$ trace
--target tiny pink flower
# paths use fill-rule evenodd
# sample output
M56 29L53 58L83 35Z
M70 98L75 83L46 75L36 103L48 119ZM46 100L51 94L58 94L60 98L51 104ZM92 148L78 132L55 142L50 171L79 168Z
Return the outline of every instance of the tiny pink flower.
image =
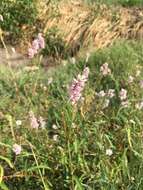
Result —
M22 149L20 145L16 144L14 144L12 149L15 154L18 155L21 153Z
M107 93L107 95L109 98L113 98L115 95L115 90L113 89L109 89Z
M39 124L37 119L32 111L29 112L30 120L30 124L33 129L38 129L39 128Z
M108 68L108 63L104 63L100 68L100 71L104 77L105 76L111 74L111 71L109 67Z
M119 94L119 96L121 100L125 100L127 97L127 90L123 89L122 88Z
M39 49L39 42L36 38L32 43L32 48L34 52L34 54L37 54Z

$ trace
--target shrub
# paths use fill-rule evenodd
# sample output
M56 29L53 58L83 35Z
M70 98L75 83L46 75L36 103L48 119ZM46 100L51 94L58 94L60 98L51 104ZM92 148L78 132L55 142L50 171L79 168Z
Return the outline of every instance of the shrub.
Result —
M4 0L0 1L0 14L3 15L5 21L1 22L1 26L4 31L8 31L9 33L9 39L11 39L11 35L14 43L22 34L24 24L25 25L31 26L35 24L37 12L36 7L36 1L32 0L18 0L14 1L8 0Z

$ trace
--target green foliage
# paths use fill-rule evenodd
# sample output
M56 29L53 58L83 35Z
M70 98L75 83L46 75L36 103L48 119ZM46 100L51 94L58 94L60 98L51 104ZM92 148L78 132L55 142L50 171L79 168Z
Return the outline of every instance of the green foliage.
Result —
M35 23L37 14L37 12L35 4L36 1L32 0L13 0L15 1L7 0L4 0L0 1L0 14L3 15L4 21L0 23L0 25L2 28L4 30L10 33L10 39L12 35L13 41L13 42L19 38L22 34L22 26L24 25L28 25L32 27Z

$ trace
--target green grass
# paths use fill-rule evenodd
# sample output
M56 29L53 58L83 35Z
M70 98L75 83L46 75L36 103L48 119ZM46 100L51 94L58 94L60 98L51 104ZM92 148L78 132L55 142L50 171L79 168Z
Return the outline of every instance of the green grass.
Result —
M143 112L136 109L135 104L142 100L143 89L140 88L139 83L143 75L143 46L141 43L129 42L124 41L116 44L109 48L98 51L90 56L88 63L85 63L85 58L79 59L74 65L68 60L66 65L62 65L52 71L47 73L41 68L36 72L15 71L14 78L10 70L4 67L0 68L0 131L1 129L0 138L0 176L4 176L0 185L1 189L20 190L41 190L45 189L62 190L70 189L73 190L126 190L142 190L143 184L142 178L143 174L143 158L142 154L143 132ZM69 103L68 86L76 75L82 72L85 66L90 67L90 72L89 79L83 92L84 100L75 108ZM104 98L98 98L96 92L103 90L107 90L114 87L116 95L111 101L109 107L102 109ZM31 128L29 118L29 113L30 109L34 112L36 117L42 116L46 122L46 128L36 130ZM123 108L120 103L119 96L119 92L121 88L127 89L130 106L127 108ZM112 76L103 77L100 72L100 66L107 61L112 72ZM22 145L22 151L20 155L15 156L12 150L13 143ZM128 78L131 75L135 77L134 83L128 84ZM105 154L107 149L112 149L113 155L109 156ZM16 120L22 120L22 126L16 126ZM142 70L140 76L136 77L135 74L138 69ZM48 84L49 77L53 77L53 82ZM57 125L58 129L52 129L53 123ZM53 139L54 135L59 135L56 141Z

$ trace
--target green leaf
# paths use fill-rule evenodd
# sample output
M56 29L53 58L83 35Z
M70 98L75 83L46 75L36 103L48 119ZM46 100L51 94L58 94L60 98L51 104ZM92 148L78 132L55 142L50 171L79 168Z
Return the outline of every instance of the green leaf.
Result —
M0 155L0 159L4 160L4 162L5 160L7 164L12 168L14 168L14 166L8 158L1 156Z

